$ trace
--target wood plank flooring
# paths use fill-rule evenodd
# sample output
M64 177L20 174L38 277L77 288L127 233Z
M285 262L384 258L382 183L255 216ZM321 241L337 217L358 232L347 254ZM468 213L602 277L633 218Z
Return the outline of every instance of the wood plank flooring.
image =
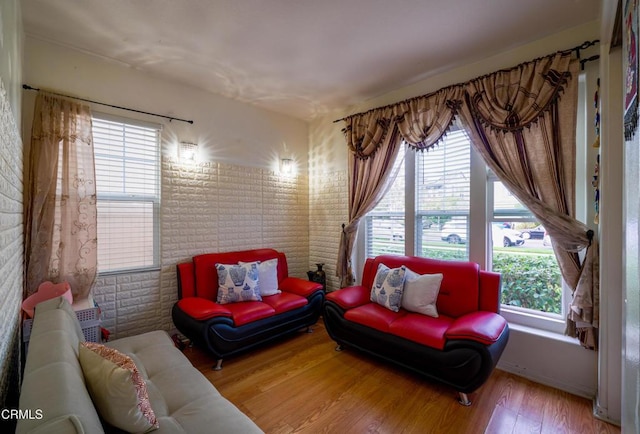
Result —
M198 348L186 348L185 354L225 397L236 405L267 433L481 433L503 434L510 433L621 433L619 428L593 418L591 401L522 378L499 370L495 370L488 382L470 396L472 407L464 407L457 403L457 394L452 389L427 381L410 373L352 350L335 351L335 344L328 336L321 319L310 334L302 332L280 342L225 361L221 371L213 371L214 358Z

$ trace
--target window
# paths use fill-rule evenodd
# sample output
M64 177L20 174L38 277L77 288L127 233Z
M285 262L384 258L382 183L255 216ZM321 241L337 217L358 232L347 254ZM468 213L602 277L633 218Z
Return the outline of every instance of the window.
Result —
M405 157L406 150L404 146L400 151L392 169L397 175L385 196L371 212L367 214L366 219L367 234L366 238L368 258L383 254L405 254Z
M417 255L442 259L468 259L468 252L470 201L470 143L465 133L461 130L455 130L450 132L440 145L425 153L421 153L416 156L417 170L417 183L416 187L417 199L416 213Z
M160 184L159 180L160 126L101 114L94 114L93 130L95 159L98 219L98 271L104 273L157 267L159 263L158 257Z
M525 206L520 203L494 175L488 174L488 194L490 206L489 223L491 227L491 243L488 268L502 274L502 314L509 320L514 320L517 315L520 323L561 333L564 329L565 306L570 294L567 289L563 289L563 283L559 267L552 248L550 239L543 227ZM535 316L546 320L541 327Z
M449 260L470 260L502 273L503 305L502 312L511 321L561 333L564 325L563 301L568 294L563 289L559 268L549 240L542 227L531 213L487 169L473 150L468 135L461 129L454 129L434 148L424 152L407 151L396 163L399 167L398 177L381 202L364 220L366 225L365 256L370 257L386 253L414 255ZM486 227L486 236L477 233ZM470 228L478 228L473 234Z

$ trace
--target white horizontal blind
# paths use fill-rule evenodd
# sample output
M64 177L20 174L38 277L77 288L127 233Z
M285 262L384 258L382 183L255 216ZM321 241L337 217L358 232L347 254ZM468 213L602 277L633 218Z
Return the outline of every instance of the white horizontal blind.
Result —
M470 207L470 141L464 130L458 129L449 132L439 145L417 156L417 228L417 255L422 256L430 256L438 255L445 258L468 258L468 223ZM449 250L452 256L444 256L442 249ZM441 246L444 240L452 244L446 247ZM459 240L460 245L452 240Z
M366 215L366 251L368 257L374 257L383 254L404 254L405 246L405 159L406 145L399 152L392 171L397 174L396 178L385 195L371 212Z
M153 267L158 266L159 170L160 140L160 126L110 116L93 114L93 130L96 176L98 218L98 272L111 272Z

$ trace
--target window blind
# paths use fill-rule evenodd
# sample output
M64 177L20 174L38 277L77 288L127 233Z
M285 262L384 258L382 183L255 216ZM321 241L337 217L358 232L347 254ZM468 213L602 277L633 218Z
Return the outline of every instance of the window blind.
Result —
M153 267L158 267L159 207L160 185L159 178L160 126L104 115L94 114L93 129L98 217L98 272L111 272Z
M393 172L398 174L385 195L371 212L366 215L366 249L368 257L374 257L381 254L404 254L405 242L405 159L406 145L399 150L397 158L394 163Z

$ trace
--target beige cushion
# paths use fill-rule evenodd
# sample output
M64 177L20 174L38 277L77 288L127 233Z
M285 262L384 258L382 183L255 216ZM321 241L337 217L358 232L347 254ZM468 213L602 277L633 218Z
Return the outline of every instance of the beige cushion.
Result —
M443 278L443 274L428 274L420 275L407 268L402 299L402 307L406 310L437 318L439 316L436 307L436 303L441 283Z
M129 432L142 433L158 428L156 417L151 407L145 382L132 359L114 348L110 348L100 344L85 342L80 344L79 351L79 359L89 392L99 413L103 419L113 426Z
M259 278L259 288L261 296L268 296L277 294L282 292L278 288L279 285L277 271L278 259L274 258L266 261L260 261L258 266ZM238 265L244 265L248 263L240 261Z

